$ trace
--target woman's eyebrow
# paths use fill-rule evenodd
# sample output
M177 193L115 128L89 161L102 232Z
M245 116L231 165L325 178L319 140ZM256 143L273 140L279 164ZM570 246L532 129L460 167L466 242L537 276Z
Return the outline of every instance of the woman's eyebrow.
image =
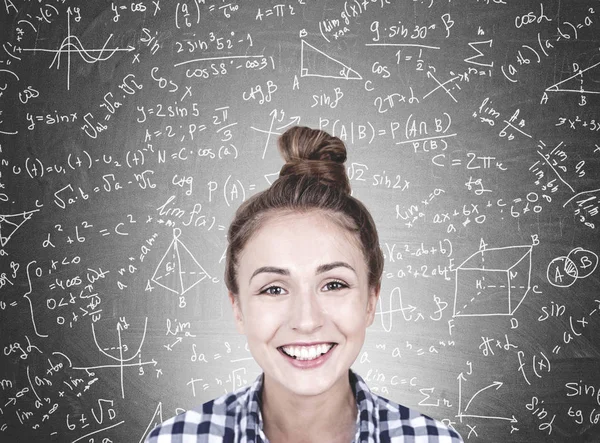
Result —
M279 274L285 276L289 276L290 272L288 269L271 266L263 266L255 270L249 280L249 283L258 273L272 273ZM319 265L316 270L316 274L320 274L328 271L338 267L344 267L349 269L356 273L356 272L352 266L345 262L339 261L335 262Z
M344 267L349 269L356 273L356 272L352 266L345 262L339 261L338 261L330 263L317 266L316 274L318 274L323 273L338 267Z
M257 274L262 273L274 273L286 276L289 276L290 274L289 270L282 268L275 267L271 266L262 266L264 267L257 268L253 273L249 280L249 283Z

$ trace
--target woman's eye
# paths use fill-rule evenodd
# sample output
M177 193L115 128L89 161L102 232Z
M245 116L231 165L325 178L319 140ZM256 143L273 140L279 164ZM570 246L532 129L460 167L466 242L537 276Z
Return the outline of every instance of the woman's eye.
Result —
M325 286L326 287L328 291L333 290L337 290L348 287L348 286L343 283L339 281L330 281L332 282L328 282Z
M283 288L282 288L278 286L269 286L260 292L261 294L274 295L272 296L284 294L283 293Z

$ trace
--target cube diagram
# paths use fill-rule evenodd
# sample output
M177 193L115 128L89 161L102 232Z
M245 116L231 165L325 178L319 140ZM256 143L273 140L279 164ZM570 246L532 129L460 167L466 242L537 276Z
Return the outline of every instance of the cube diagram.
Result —
M531 260L532 246L512 246L511 247L484 249L477 251L468 258L456 269L454 309L454 317L467 316L513 315L523 301L530 288Z

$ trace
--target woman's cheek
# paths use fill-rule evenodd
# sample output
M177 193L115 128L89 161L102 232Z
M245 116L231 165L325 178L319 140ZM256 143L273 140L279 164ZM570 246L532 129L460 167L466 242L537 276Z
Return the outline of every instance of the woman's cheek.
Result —
M247 319L252 330L258 332L266 332L276 327L285 321L286 313L285 306L281 305L256 303L249 306L248 307L246 318Z
M329 316L341 329L348 330L363 324L366 317L366 307L362 304L358 303L354 300L333 300L328 303L328 306L324 307Z

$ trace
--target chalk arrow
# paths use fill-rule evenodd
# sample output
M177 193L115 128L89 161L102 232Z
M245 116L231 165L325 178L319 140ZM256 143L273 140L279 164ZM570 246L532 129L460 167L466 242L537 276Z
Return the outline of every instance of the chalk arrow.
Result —
M276 130L280 130L292 125L298 125L300 121L301 117L299 116L294 116L289 118L291 118L291 121L288 123L282 126L276 128Z
M464 376L463 372L462 372L457 376L458 384L458 389L459 393L458 394L459 400L458 409L458 413L460 417L461 423L462 421L462 412L461 408L462 400L462 382L467 380Z
M511 423L517 423L518 421L514 416L513 414L511 418L506 417L488 416L477 415L465 414L461 414L457 415L461 420L462 423L462 418L475 418L488 419L499 420L508 421Z

